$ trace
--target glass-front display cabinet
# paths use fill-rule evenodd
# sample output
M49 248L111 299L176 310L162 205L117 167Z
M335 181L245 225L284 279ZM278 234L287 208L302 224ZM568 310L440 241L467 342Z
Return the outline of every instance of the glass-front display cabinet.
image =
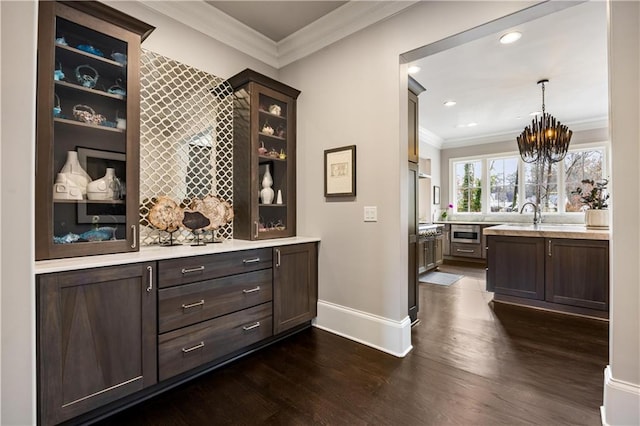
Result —
M234 238L252 240L257 240L296 236L296 169L295 165L296 149L296 100L300 91L254 71L247 69L227 80L234 89L234 145L233 156L234 194L233 198L234 210Z
M114 253L138 250L139 196L139 63L141 42L154 28L98 2L56 2L42 1L39 5L36 177L36 260Z

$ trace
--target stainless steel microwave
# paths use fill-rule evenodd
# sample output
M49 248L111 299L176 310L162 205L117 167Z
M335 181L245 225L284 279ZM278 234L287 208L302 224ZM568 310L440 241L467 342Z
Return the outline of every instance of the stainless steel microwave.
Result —
M481 236L480 225L459 225L451 224L451 242L466 243L481 243Z

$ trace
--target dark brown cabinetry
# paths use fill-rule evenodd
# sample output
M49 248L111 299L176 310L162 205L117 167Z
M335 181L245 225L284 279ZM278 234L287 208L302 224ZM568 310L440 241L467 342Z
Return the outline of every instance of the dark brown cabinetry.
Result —
M495 292L493 300L525 304L555 310L604 317L608 317L609 271L609 241L526 237L498 236L487 236L488 246L487 290Z
M317 281L317 245L313 243L277 247L273 249L274 253L273 265L274 311L274 334L277 334L309 321L317 316L317 300L318 296Z
M37 280L37 319L38 413L39 424L57 424L157 383L156 340L156 316L155 263L128 265L40 275Z
M496 293L530 299L544 300L544 261L544 238L490 236L488 240L489 254L487 274L487 289Z
M546 300L550 302L604 311L608 311L609 293L609 246L608 241L560 239L546 239Z
M195 374L215 368L224 362L266 345L283 336L304 329L317 314L318 244L311 242L178 258L150 262L37 275L37 334L38 422L43 425L56 424L69 420L81 423L189 379Z
M425 88L420 89L413 86L420 84L410 77L409 78L409 109L408 113L409 119L409 139L407 147L408 160L413 163L417 163L420 159L420 138L419 131L418 100L418 96Z
M248 69L228 79L234 91L234 148L233 155L234 177L234 238L240 239L255 240L292 236L296 235L296 169L295 165L296 151L296 100L300 91Z
M408 225L408 313L412 323L417 322L417 314L419 307L419 282L418 278L419 272L419 264L422 260L422 254L419 249L418 235L418 165L409 161L408 166L408 188L409 192Z
M137 250L139 157L139 70L140 42L154 28L97 2L40 2L39 15L38 56L36 190L35 224L36 228L36 260L131 251Z
M158 320L159 326L158 347L159 380L164 380L208 363L273 335L272 317L272 248L260 249L159 261Z

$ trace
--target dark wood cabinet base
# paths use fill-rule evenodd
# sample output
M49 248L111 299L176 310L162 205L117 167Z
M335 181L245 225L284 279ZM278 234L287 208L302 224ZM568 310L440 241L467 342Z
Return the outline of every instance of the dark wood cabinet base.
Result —
M129 396L103 406L69 421L61 424L66 426L77 425L86 425L95 423L142 402L150 399L194 379L224 367L229 364L276 343L302 331L311 327L311 321L308 321L282 333L236 351L192 370L162 381L154 385Z
M573 306L554 303L541 300L527 299L496 293L494 293L493 302L509 304L551 311L577 315L585 317L608 320L608 312Z

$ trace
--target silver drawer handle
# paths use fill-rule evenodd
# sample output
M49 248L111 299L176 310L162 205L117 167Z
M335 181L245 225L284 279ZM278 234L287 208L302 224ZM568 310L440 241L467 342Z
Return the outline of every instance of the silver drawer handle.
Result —
M242 327L244 331L247 331L260 327L260 323L258 320L257 322L249 326L244 326Z
M456 249L457 252L470 253L474 253L475 251L471 249Z
M243 259L243 264L247 264L256 263L260 262L260 258L258 257L254 258L248 259Z
M200 343L190 348L182 348L182 352L186 354L195 350L200 349L204 347L204 343L202 340Z
M205 267L206 266L197 266L199 267L191 268L183 268L181 272L184 274L195 272L204 271Z
M260 286L256 286L255 288L251 289L244 289L241 291L245 294L252 293L260 291Z
M193 303L189 304L182 304L182 309L186 309L193 308L195 307L204 305L204 299L203 299L198 302Z

